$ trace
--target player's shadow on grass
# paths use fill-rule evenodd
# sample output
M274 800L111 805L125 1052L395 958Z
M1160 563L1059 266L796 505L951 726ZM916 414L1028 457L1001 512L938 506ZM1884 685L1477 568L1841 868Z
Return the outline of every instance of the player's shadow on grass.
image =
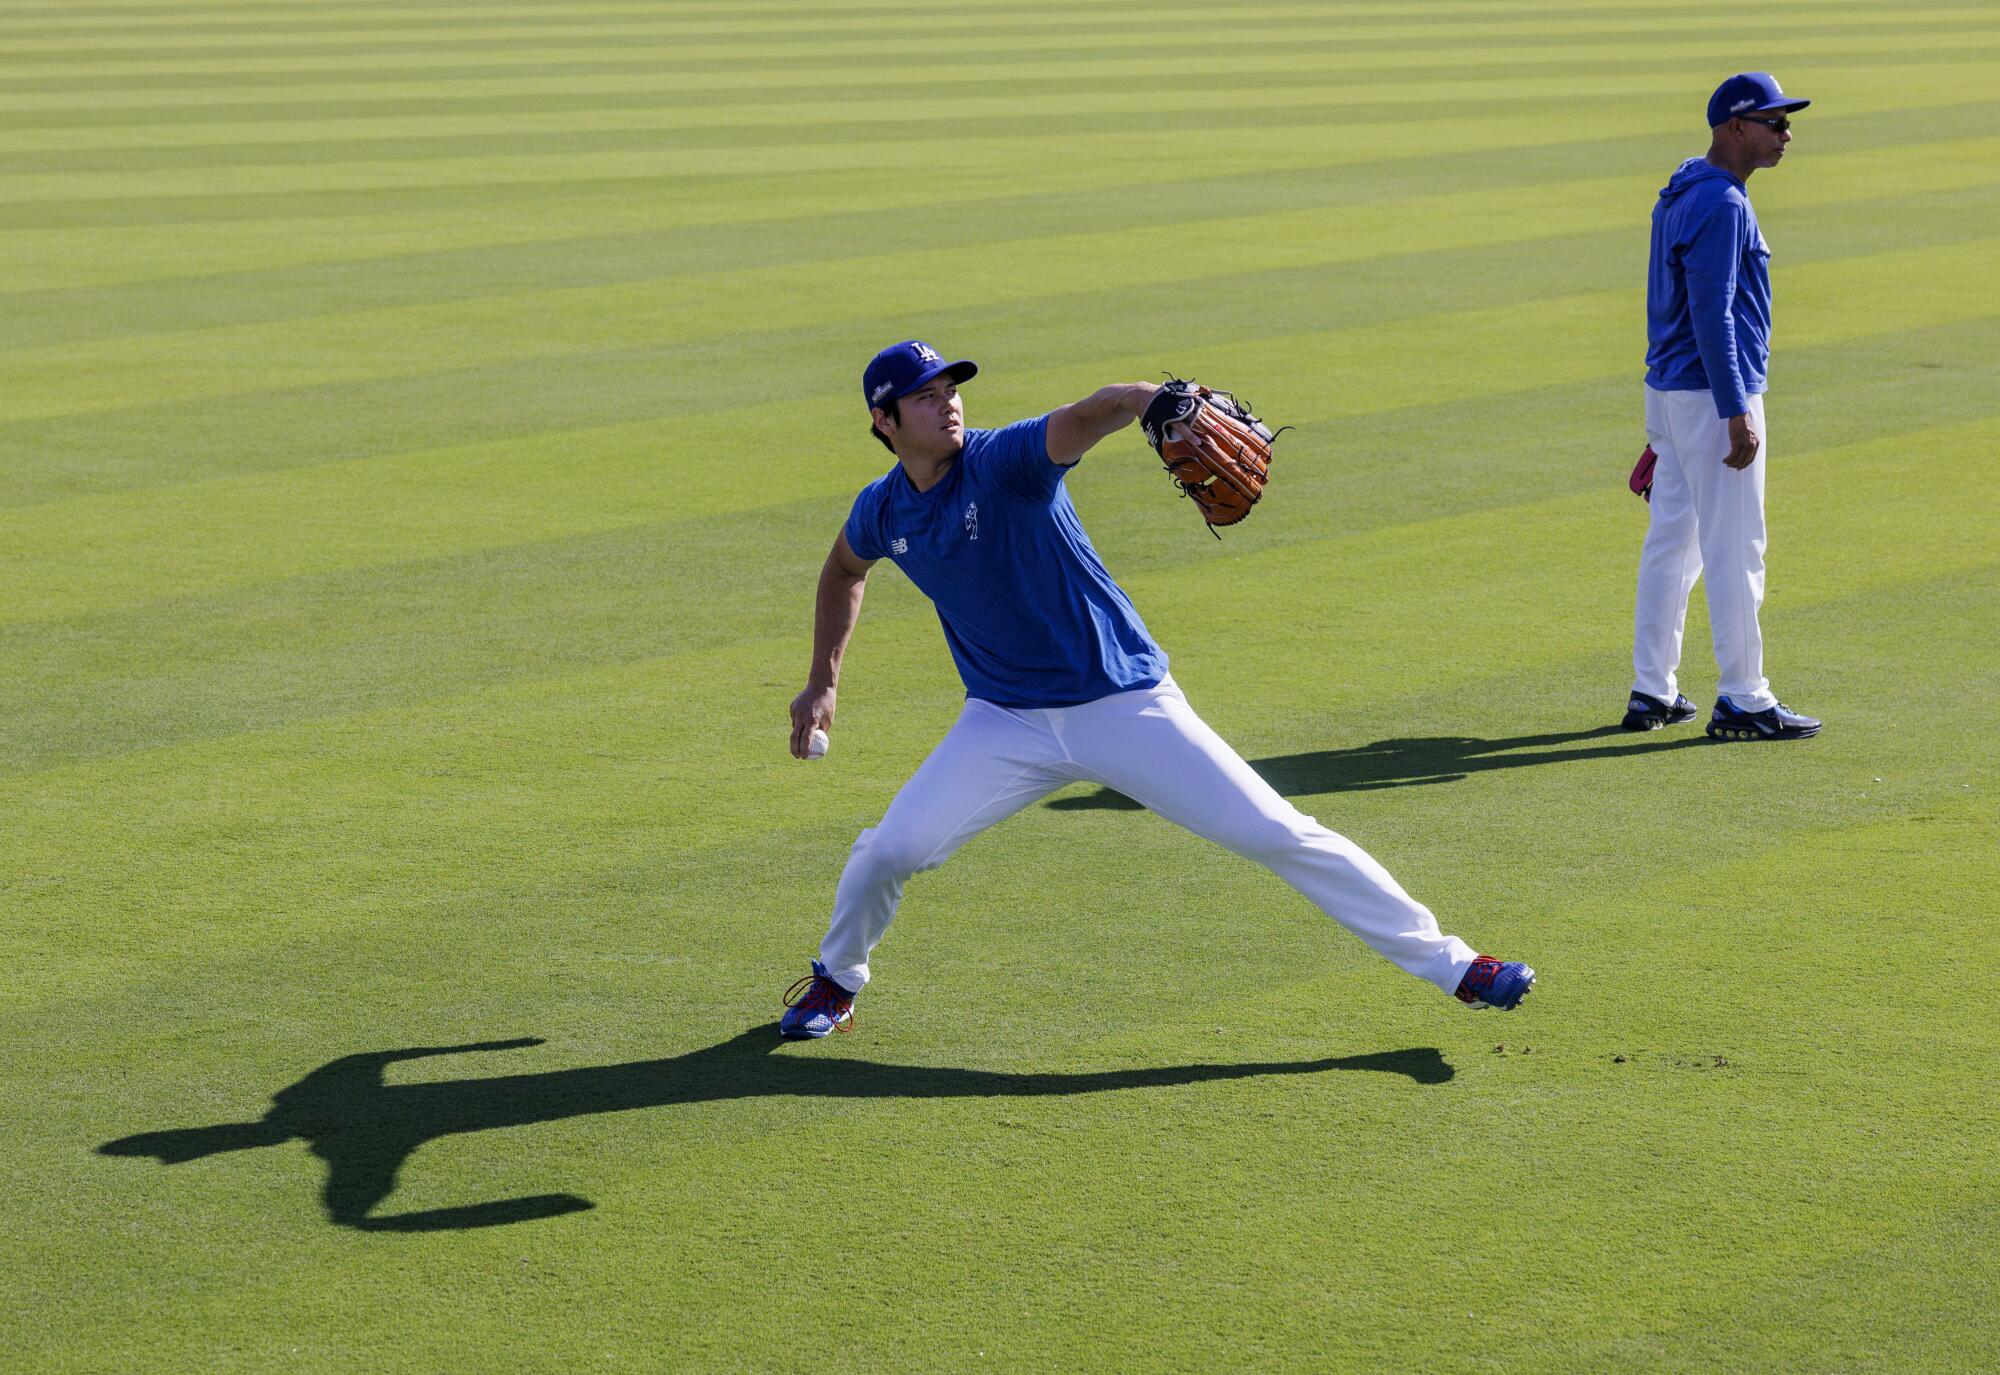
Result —
M1587 730L1489 740L1464 737L1433 737L1384 740L1356 748L1302 753L1248 761L1283 796L1294 797L1461 781L1472 773L1585 760L1600 760L1707 744L1705 735L1647 736L1636 739L1616 724ZM1060 810L1099 809L1140 810L1140 804L1109 788L1089 793L1055 798L1045 805ZM1561 748L1614 735L1630 743L1612 746Z
M540 1073L410 1084L385 1083L385 1069L397 1061L477 1051L499 1051L541 1045L537 1038L372 1052L338 1058L274 1094L271 1109L258 1121L146 1132L104 1143L101 1155L153 1157L164 1166L301 1139L329 1168L322 1196L331 1222L363 1231L418 1232L483 1227L561 1215L593 1207L590 1201L565 1192L378 1216L373 1210L393 1192L403 1162L424 1143L441 1137L608 1112L767 1096L855 1098L985 1098L1062 1096L1276 1075L1356 1069L1403 1075L1422 1085L1447 1082L1455 1073L1435 1047L1298 1061L1206 1064L1079 1073L1015 1073L886 1064L826 1056L773 1054L782 1044L774 1024L764 1024L712 1047L669 1058Z

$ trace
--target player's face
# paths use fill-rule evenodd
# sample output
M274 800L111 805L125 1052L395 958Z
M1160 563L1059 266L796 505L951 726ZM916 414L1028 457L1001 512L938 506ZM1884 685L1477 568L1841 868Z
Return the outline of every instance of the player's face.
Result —
M899 455L917 459L943 458L955 453L964 443L963 407L956 385L949 376L941 375L899 400L899 420L878 419L878 423L891 438Z
M1758 168L1775 167L1782 158L1791 139L1789 118L1780 113L1753 117L1738 117L1735 122L1752 166Z

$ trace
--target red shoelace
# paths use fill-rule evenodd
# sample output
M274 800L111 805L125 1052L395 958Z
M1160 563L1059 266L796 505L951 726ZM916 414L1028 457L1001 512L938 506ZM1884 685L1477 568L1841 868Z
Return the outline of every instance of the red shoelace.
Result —
M854 1019L852 1009L853 996L830 979L817 975L808 975L797 980L784 995L783 1005L809 1012L824 1012L829 1015L835 1031L843 1033L852 1031Z

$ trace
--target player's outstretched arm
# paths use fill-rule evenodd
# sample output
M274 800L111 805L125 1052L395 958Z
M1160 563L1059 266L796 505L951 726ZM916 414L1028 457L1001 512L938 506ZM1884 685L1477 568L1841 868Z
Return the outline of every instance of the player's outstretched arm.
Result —
M834 715L840 666L859 616L867 575L874 561L860 559L850 548L843 531L837 538L820 575L816 597L813 651L806 688L792 700L790 749L795 758L806 759L808 741L814 729L830 730Z
M1082 399L1059 408L1050 414L1047 429L1046 446L1050 460L1060 466L1071 466L1100 440L1138 419L1158 388L1155 384L1141 382L1107 386Z

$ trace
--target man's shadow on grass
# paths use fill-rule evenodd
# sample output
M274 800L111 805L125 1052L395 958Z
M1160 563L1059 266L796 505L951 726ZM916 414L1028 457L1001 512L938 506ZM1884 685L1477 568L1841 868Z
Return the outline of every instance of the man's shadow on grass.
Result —
M397 1061L479 1051L499 1051L541 1045L537 1038L360 1053L333 1060L273 1095L272 1107L260 1121L146 1132L104 1143L99 1154L150 1157L168 1165L301 1139L329 1166L322 1196L331 1222L363 1231L417 1232L474 1228L556 1216L593 1207L590 1201L568 1193L545 1194L384 1216L372 1211L393 1192L401 1166L423 1143L446 1136L616 1111L768 1096L855 1098L967 1098L1052 1097L1278 1075L1354 1070L1401 1074L1420 1084L1446 1083L1455 1073L1435 1047L1300 1061L1206 1064L1069 1074L1013 1073L886 1064L820 1056L774 1055L782 1043L773 1024L761 1025L712 1047L673 1057L614 1065L431 1083L385 1083L385 1069Z
M1280 793L1288 797L1375 790L1461 781L1472 773L1585 760L1602 760L1708 744L1705 735L1648 736L1637 739L1617 725L1586 730L1489 740L1465 737L1433 737L1384 740L1351 749L1309 752L1248 761ZM1045 805L1058 810L1108 809L1141 810L1140 804L1107 787L1091 793L1055 798ZM1575 746L1614 735L1632 742L1614 746L1547 748L1551 746Z

